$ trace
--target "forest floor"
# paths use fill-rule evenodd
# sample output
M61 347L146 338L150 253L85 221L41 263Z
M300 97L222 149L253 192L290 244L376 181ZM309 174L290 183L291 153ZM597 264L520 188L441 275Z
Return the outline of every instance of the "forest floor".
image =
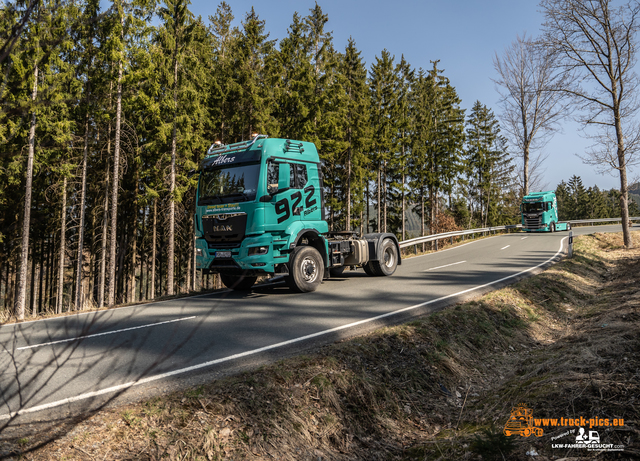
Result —
M621 234L597 234L575 238L574 258L561 261L540 274L484 296L399 326L389 327L233 377L138 403L104 410L26 438L0 439L0 457L30 460L114 460L118 459L221 460L413 460L564 459L640 459L640 249L624 251ZM532 436L503 433L514 407L525 408L536 419L509 423L531 428ZM596 430L601 445L597 449L575 446L580 427L593 439ZM635 242L640 241L640 233L634 232ZM568 443L573 448L557 448Z

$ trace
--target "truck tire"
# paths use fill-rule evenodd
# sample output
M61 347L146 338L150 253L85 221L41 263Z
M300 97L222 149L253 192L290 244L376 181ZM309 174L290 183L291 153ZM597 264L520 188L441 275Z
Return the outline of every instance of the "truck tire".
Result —
M220 274L220 278L222 282L226 287L236 291L249 291L255 283L258 277L241 276L229 275L224 274Z
M366 274L370 276L376 276L378 275L373 266L372 262L370 261L369 261L362 266Z
M318 250L310 246L299 246L294 249L290 256L289 269L289 275L285 277L285 281L291 290L297 292L311 292L316 290L322 281L324 274L324 261Z
M368 275L379 276L387 276L391 275L395 272L398 262L398 254L397 249L394 243L391 239L385 239L382 244L382 260L378 261L370 261L362 266Z
M550 231L551 233L555 233L556 231L556 226L555 222L552 222L550 226Z

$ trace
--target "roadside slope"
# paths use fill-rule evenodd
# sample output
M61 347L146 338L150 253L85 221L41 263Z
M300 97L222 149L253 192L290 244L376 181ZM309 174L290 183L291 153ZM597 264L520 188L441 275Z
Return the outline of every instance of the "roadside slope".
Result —
M599 454L600 459L622 455L622 460L640 456L638 409L640 357L640 250L623 251L619 234L598 234L577 238L573 260L562 261L541 274L485 296L401 326L389 328L323 348L312 355L287 360L236 377L219 380L202 387L137 404L98 413L81 422L70 421L49 432L39 430L28 436L3 442L0 455L23 453L24 459L368 459L492 459L530 459L526 452L538 454L537 459L568 456L595 457L596 451L552 448L553 438L577 427L543 427L542 437L503 436L502 431L513 407L524 403L537 418L614 418L624 420L623 427L598 427L600 441L623 446L625 451ZM575 434L556 438L567 443Z

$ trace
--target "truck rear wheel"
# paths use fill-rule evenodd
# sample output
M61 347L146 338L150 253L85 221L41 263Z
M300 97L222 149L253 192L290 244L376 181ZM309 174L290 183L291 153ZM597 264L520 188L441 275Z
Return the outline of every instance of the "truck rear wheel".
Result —
M220 274L221 281L226 287L236 291L249 291L255 283L258 277L241 276L229 275L224 274Z
M290 256L289 269L289 275L285 277L285 281L291 290L297 292L311 292L316 290L322 281L324 274L324 263L321 255L314 247L308 246L299 246L294 249Z
M385 239L382 244L382 259L378 261L368 261L363 267L366 273L373 276L388 276L393 274L397 268L398 260L398 252L394 242L390 239Z

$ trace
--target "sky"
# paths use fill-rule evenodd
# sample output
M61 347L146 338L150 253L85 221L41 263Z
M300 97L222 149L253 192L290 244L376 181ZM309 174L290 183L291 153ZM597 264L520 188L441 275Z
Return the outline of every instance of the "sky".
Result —
M440 60L438 66L456 89L462 101L461 106L469 112L475 101L479 101L500 116L499 95L493 80L497 77L493 64L496 53L501 54L520 35L538 36L543 19L536 0L366 0L321 0L317 2L329 19L326 28L333 32L334 48L343 52L351 36L369 68L383 49L387 49L398 62L403 54L413 68L431 69L431 61ZM585 187L596 185L602 189L619 188L618 174L598 174L593 166L585 165L577 155L583 154L590 144L574 121L562 122L562 128L541 151L547 158L542 166L544 170L544 189L554 189L561 180L568 181L573 174L581 177ZM235 16L234 25L241 26L241 22L252 6L261 19L265 20L266 31L278 42L287 35L287 30L296 11L304 18L315 5L315 0L227 0ZM190 9L195 16L200 15L208 24L208 17L215 15L219 1L193 0Z

